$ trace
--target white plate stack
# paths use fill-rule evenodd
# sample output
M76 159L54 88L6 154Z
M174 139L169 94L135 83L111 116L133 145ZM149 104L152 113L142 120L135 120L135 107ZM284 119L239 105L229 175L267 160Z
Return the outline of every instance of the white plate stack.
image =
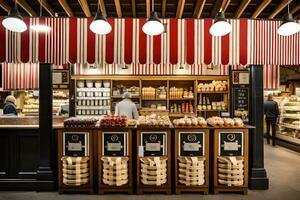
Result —
M129 158L127 157L103 157L101 158L103 166L102 175L102 179L103 183L112 186L121 186L127 184L129 180L128 173L128 162Z
M86 184L89 182L89 157L71 157L65 156L60 160L62 160L62 164L63 166L62 170L63 174L63 182L65 185L69 185L78 186Z
M222 185L233 186L242 186L244 183L244 158L242 157L218 157L218 183Z
M167 181L167 158L165 157L143 157L145 158L140 158L141 164L141 182L145 185L155 185L159 186L165 184Z
M205 163L205 158L201 157L179 157L178 160L178 166L179 164L178 173L178 179L179 183L180 183L187 186L199 186L204 184L205 182L205 168L204 161Z

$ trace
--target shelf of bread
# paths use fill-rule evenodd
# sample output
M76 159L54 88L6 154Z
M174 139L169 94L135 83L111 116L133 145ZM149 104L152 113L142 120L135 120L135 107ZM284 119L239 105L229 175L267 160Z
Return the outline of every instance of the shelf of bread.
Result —
M213 80L210 82L200 82L197 87L197 92L200 93L227 93L228 89L228 82L227 80L219 81Z
M142 100L167 100L167 87L165 86L160 86L156 88L149 86L151 87L143 87L142 90Z

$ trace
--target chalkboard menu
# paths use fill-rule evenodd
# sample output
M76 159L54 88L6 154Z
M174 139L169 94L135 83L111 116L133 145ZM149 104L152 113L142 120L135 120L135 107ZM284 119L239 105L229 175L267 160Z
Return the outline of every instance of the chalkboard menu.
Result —
M204 132L180 132L179 135L179 149L178 147L179 152L179 156L203 156L204 154Z
M225 132L225 131L219 133L219 156L243 156L243 132Z
M167 155L167 132L141 132L141 143L144 148L143 156L163 156Z
M245 87L234 87L233 90L233 101L234 117L238 117L242 119L244 122L248 122L249 120L249 88Z
M105 156L127 156L128 154L128 145L127 147L128 141L128 133L126 132L103 132L102 135L102 155Z
M89 156L89 148L88 144L89 144L88 132L64 132L63 135L63 155L66 156L75 156L73 157L80 156Z

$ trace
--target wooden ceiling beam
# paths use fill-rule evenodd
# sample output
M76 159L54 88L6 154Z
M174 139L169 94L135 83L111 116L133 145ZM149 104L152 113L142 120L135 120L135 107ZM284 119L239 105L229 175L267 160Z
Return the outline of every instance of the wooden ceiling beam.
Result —
M273 19L277 14L285 8L288 4L292 2L292 0L283 0L276 8L269 16L269 19Z
M146 0L146 17L149 18L150 16L150 0Z
M58 0L58 1L66 13L69 17L73 17L74 15L72 10L67 2L67 0Z
M254 12L252 16L250 17L253 18L257 18L264 9L270 4L272 0L263 0L263 1L257 8Z
M225 13L231 1L232 0L223 0L221 7L221 10Z
M178 18L182 18L184 8L185 0L179 0L177 6L176 16L177 20Z
M120 19L122 16L122 12L120 2L120 0L114 0L117 14L117 15Z
M162 12L161 17L164 18L165 18L166 14L166 0L162 0Z
M9 13L11 9L11 7L7 4L6 3L4 0L0 0L0 7L4 10Z
M22 7L31 17L37 17L38 15L30 6L25 0L16 0L16 3Z
M104 0L98 0L100 7L100 8L103 13L107 14L106 10L106 6L105 5Z
M222 7L223 1L227 1L225 0L217 0L213 7L212 11L211 12L211 17L214 18L215 18L216 14L220 11L221 7Z
M300 11L300 4L296 5L298 6L293 7L290 11L291 14L295 14L299 9Z
M200 18L205 4L206 0L197 0L197 2L193 13L193 17L196 18Z
M234 16L234 18L239 18L247 7L251 1L252 0L243 0L241 4L239 6Z
M35 0L37 1L41 4L44 9L45 9L53 18L55 14L52 8L46 0Z
M78 0L79 3L83 11L86 16L87 17L91 17L92 15L91 11L90 10L89 6L87 2L87 0Z
M132 15L135 19L136 17L136 4L135 0L131 0L132 8Z

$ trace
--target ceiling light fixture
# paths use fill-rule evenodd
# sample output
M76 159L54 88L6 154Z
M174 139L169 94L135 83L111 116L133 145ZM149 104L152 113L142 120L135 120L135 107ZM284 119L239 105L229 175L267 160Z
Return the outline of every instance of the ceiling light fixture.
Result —
M214 24L211 26L209 31L211 35L216 36L223 36L231 32L232 28L229 22L228 23L225 17L224 12L223 12L220 10L217 14L215 18Z
M157 14L158 13L154 12L154 0L152 0L152 10L149 17L147 21L143 26L142 29L145 34L153 36L158 35L164 32L164 26L159 19Z
M43 24L39 22L39 23L35 25L31 25L30 28L31 30L39 32L49 32L51 29L51 27L47 26L45 22L45 24ZM40 17L42 17L42 3L41 1L43 0L40 0Z
M282 36L289 36L294 34L300 31L300 25L293 20L292 14L289 13L289 3L288 5L288 12L284 17L283 21L279 28L277 29L277 33Z
M99 7L101 6L98 4L97 12L95 17L93 21L89 26L90 30L96 34L105 35L111 32L112 28L111 25L107 22L106 15L102 10L102 8L100 12Z
M23 20L23 18L20 14L17 7L16 0L15 0L14 5L14 6L10 11L7 17L2 21L2 25L7 29L13 32L23 32L27 30L27 26Z

